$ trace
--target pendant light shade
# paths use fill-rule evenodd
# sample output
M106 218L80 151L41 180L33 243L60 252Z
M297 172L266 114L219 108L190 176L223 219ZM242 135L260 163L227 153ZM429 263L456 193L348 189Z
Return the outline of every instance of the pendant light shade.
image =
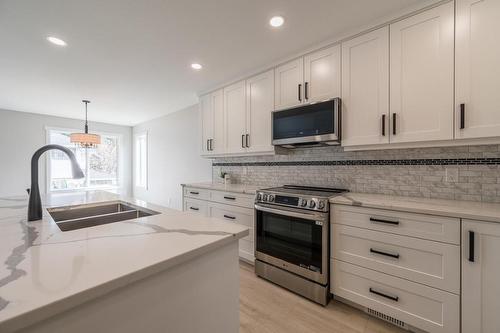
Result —
M84 133L74 133L70 134L70 142L73 143L79 144L81 147L86 148L94 148L99 144L101 143L101 139L99 135L93 134L88 133L87 109L87 105L91 102L88 100L82 100L83 103L85 103L85 129Z

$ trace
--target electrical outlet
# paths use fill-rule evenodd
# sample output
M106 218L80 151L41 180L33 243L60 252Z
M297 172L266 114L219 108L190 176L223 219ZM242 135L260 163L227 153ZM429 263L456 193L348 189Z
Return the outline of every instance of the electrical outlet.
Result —
M445 171L445 176L446 182L454 183L458 182L459 174L459 170L455 168L446 168Z

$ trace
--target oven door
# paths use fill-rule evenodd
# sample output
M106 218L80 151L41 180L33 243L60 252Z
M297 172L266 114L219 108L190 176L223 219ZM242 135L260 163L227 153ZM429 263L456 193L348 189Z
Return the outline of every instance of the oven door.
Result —
M326 285L328 281L328 240L329 234L328 213L315 212L284 207L276 208L270 205L255 204L255 221L256 231L255 235L256 247L256 258L262 261L294 273L321 284Z

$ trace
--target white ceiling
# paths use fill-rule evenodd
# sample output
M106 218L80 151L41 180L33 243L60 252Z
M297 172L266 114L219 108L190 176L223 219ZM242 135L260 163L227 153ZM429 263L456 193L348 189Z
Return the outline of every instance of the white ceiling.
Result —
M210 88L355 28L422 2L421 0L38 0L0 0L0 109L5 109L47 114L81 119L84 115L81 100L88 97L92 102L89 106L89 120L128 125L133 125L180 109L197 102L196 93ZM276 14L284 15L286 22L281 29L272 29L268 24L269 17ZM51 35L66 40L69 46L62 48L48 43L45 38ZM189 67L192 62L199 62L204 65L203 71L195 72Z

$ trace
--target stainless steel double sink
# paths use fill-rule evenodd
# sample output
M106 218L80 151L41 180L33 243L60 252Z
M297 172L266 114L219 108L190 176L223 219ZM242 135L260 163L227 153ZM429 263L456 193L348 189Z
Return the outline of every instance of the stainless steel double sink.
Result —
M111 201L91 204L71 206L48 208L47 210L61 231L68 231L96 226L105 224L133 219L160 214L161 213L122 201Z

